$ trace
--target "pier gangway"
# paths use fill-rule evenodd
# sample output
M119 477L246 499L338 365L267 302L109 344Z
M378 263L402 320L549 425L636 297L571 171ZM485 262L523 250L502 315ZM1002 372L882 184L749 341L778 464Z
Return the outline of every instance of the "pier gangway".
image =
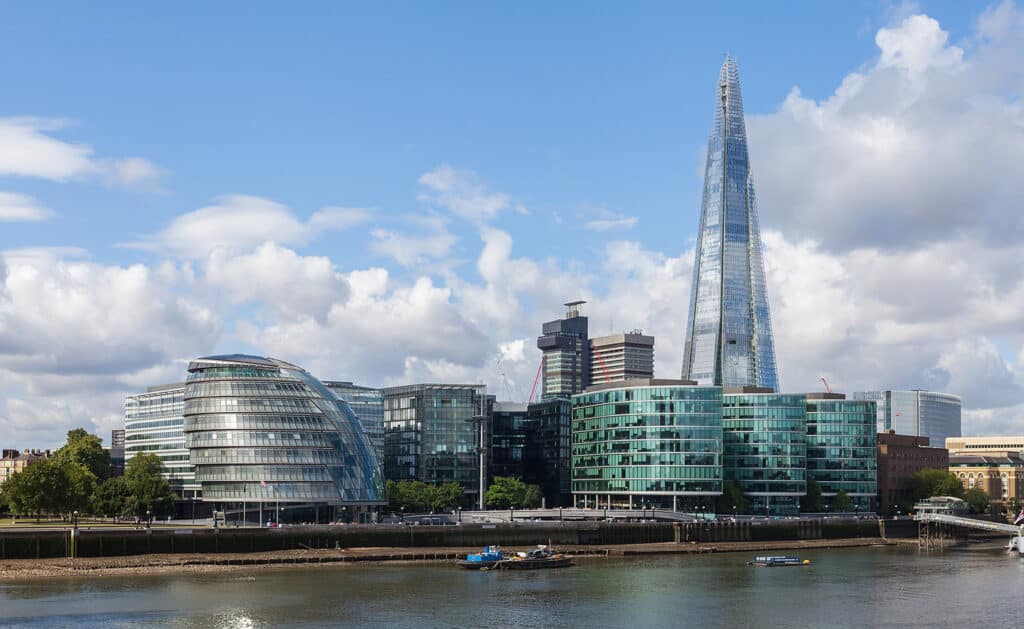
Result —
M930 522L954 526L1000 533L1006 533L1012 535L1020 533L1020 527L1007 523L994 522L959 516L933 513L923 513L914 518L920 522Z

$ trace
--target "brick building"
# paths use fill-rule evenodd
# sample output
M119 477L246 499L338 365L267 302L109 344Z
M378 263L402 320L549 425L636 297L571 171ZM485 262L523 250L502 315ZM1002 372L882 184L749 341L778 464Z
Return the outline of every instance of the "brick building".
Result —
M884 515L893 513L898 509L905 510L906 506L900 507L900 503L914 500L911 494L911 476L920 469L947 469L949 465L949 453L945 448L929 447L929 438L922 436L900 435L890 432L877 434L877 460L879 512Z

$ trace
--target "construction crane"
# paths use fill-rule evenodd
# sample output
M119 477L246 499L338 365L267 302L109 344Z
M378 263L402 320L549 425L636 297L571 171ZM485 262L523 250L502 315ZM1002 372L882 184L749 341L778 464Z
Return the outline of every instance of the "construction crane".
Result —
M833 391L825 376L820 376L820 380L823 384L827 393L832 395Z
M604 378L604 382L612 382L612 378L606 364L603 356L601 352L595 348L594 353L597 358Z
M545 367L546 361L546 356L542 356L531 390L528 402L532 404L534 402L536 391Z
M505 389L508 396L507 399L511 401L515 399L514 395L503 366L502 361L499 356L496 361L500 377Z

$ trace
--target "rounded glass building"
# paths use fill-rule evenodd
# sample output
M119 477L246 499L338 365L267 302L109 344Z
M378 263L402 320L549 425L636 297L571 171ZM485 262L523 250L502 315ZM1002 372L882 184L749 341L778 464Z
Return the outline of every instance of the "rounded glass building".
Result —
M716 498L722 494L723 471L722 450L722 387L696 386L692 381L633 379L594 386L573 397L572 444L572 487L575 505L583 507L635 507L652 506L692 511L703 508L711 512Z
M280 360L242 355L225 355L197 359L190 363L185 391L184 413L186 442L204 501L218 503L218 509L236 514L241 504L243 519L251 519L258 502L260 511L259 519L312 519L303 509L314 512L315 518L353 516L360 507L386 503L383 476L366 433L350 407L305 370ZM334 507L334 513L320 506ZM280 516L282 506L287 516Z

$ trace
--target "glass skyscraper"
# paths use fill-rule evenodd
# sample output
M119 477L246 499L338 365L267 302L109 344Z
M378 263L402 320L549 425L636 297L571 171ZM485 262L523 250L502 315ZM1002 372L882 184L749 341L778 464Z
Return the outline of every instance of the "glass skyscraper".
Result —
M697 244L682 372L682 377L702 384L728 387L753 386L778 390L778 383L753 182L751 174L737 65L733 59L727 57L721 69L716 96L714 123L708 145L699 235Z

